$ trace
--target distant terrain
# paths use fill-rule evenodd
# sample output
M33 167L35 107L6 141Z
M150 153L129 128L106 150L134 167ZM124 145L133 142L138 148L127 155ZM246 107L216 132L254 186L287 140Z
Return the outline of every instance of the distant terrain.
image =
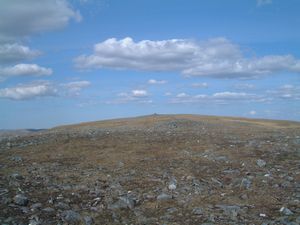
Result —
M0 131L0 224L29 224L33 225L44 224L175 224L286 224L292 225L300 223L300 123L292 121L259 120L240 118L188 115L153 115L141 117L101 121L62 126L46 130Z
M32 133L37 132L44 130L45 129L18 129L14 130L4 129L0 129L0 140L6 138L14 138L12 137L27 135Z

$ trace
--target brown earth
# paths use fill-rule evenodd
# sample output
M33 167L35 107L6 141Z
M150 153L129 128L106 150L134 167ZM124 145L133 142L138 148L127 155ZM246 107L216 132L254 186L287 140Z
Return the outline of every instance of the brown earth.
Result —
M3 139L0 143L0 224L219 224L284 224L300 224L300 123L291 121L258 120L239 118L187 115L153 115L143 117L85 123L59 127L23 136ZM15 194L22 194L30 201L24 205L14 201ZM71 221L65 214L67 210L71 210L79 217ZM34 203L41 203L41 208L35 209Z

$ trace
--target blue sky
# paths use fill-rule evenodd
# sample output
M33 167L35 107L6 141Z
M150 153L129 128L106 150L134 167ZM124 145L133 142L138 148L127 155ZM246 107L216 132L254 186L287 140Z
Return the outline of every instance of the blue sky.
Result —
M111 0L27 0L0 0L0 129L33 128L47 128L63 124L157 113L184 113L277 119L300 120L300 2L296 0L227 0L192 1L174 0L129 0L125 1Z

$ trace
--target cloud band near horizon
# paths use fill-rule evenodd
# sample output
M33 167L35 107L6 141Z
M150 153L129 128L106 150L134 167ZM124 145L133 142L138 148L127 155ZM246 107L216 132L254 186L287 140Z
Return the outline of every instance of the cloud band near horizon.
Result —
M240 47L225 38L215 38L200 42L187 39L173 39L157 41L145 40L135 42L132 38L129 37L119 40L111 38L94 45L93 53L89 55L82 55L74 59L76 67L80 69L97 69L106 68L122 70L151 71L159 72L170 71L180 73L187 77L196 76L208 76L218 78L257 78L263 76L284 72L300 73L300 60L289 54L283 55L267 55L260 57L247 57Z

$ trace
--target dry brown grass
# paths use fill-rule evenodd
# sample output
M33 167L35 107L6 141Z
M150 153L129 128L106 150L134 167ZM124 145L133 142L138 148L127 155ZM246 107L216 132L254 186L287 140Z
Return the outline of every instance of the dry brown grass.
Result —
M167 208L174 207L178 208L182 215L178 215L175 222L180 224L190 218L189 224L196 224L207 219L194 217L191 213L192 207L202 207L206 210L219 204L247 206L249 215L244 218L249 220L256 219L252 222L260 222L259 213L265 213L271 218L279 217L278 208L288 203L288 198L292 193L294 189L271 188L277 182L281 182L280 173L275 170L274 175L279 179L266 183L262 182L264 174L277 167L285 167L287 172L293 173L300 170L296 167L300 156L293 152L294 146L290 146L286 151L282 149L284 145L275 135L282 134L289 136L300 135L300 123L288 121L257 120L238 118L186 115L162 115L145 117L85 123L74 125L56 127L52 131L89 129L94 128L142 127L145 132L130 130L100 135L93 138L72 138L68 139L57 137L57 140L44 144L22 148L15 148L1 153L0 163L7 166L5 170L1 170L1 177L6 176L13 172L17 171L25 176L33 176L28 173L28 168L33 165L38 168L45 169L40 173L50 178L55 182L63 184L81 184L92 186L98 180L105 182L122 177L129 177L132 172L131 179L120 182L125 190L156 194L155 189L165 187L163 173L167 172L177 178L179 188L183 185L191 185L191 181L187 179L188 175L206 183L209 187L200 194L194 195L190 198L184 194L178 198L189 199L186 205L179 204L176 199L168 202L144 201L139 207L144 213L146 217L158 218L164 214ZM169 121L188 121L192 124L202 122L199 130L179 123L178 127L170 128L170 134L158 131L146 132L154 125ZM248 173L254 177L251 189L247 190L239 186L230 185L238 178L247 177ZM105 211L102 215L94 214L97 224L106 221L111 221L111 215ZM45 200L45 190L35 190L30 196L41 201ZM267 168L258 168L255 161L259 158L265 159L267 163ZM24 158L22 164L7 160L14 155L18 155ZM224 183L223 189L213 185L211 181L212 176ZM238 169L240 174L224 174L223 170ZM209 157L225 156L228 160L224 161L213 160ZM259 147L248 145L250 140L257 140ZM131 214L127 214L128 219L134 222ZM247 193L248 199L240 198ZM299 173L294 178L299 181ZM162 183L154 179L162 179ZM120 167L119 162L125 164ZM99 166L103 170L97 170ZM288 156L294 154L293 158Z

